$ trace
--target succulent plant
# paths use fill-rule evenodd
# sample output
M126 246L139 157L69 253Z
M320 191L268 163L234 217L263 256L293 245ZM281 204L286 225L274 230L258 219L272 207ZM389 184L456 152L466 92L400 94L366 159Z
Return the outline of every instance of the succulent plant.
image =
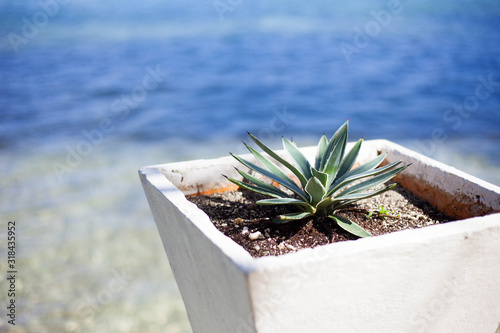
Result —
M247 148L262 165L258 165L233 154L231 154L235 159L248 168L270 179L271 183L266 182L244 171L237 169L238 173L244 178L246 182L231 178L227 179L242 188L266 195L272 198L256 201L260 205L295 205L300 211L278 216L271 221L278 223L283 223L300 220L312 216L329 217L343 229L359 237L371 236L370 233L352 221L335 213L355 202L380 194L397 186L398 184L382 185L407 167L398 161L379 168L386 155L382 154L362 165L353 168L362 144L363 138L357 141L350 151L346 153L348 133L348 120L337 130L330 140L323 134L318 144L316 157L313 165L307 160L294 143L285 138L282 139L284 150L292 157L293 163L289 162L268 147L252 134L248 133L252 140L266 153L282 166L280 167L273 161L245 143Z

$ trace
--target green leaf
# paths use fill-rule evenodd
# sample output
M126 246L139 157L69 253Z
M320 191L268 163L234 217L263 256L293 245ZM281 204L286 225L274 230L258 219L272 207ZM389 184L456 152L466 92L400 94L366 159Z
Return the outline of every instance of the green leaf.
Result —
M263 205L270 205L289 204L303 204L309 206L307 203L301 200L293 198L278 198L274 199L263 199L256 202L257 203Z
M292 198L277 198L275 199L265 199L257 201L256 204L263 205L284 205L289 204L298 206L303 207L309 212L313 213L316 210L310 204L301 200Z
M343 175L350 171L356 160L360 150L363 140L364 139L359 139L343 160L340 168L337 174L337 178L338 178Z
M272 220L275 223L285 223L293 221L296 221L307 217L312 216L312 214L308 212L299 212L297 213L290 213L281 215L276 218Z
M363 191L377 186L384 183L392 178L400 172L407 168L407 166L403 166L392 170L387 171L377 176L362 182L351 187L345 190L337 196L341 197L351 193L358 193Z
M278 188L259 179L245 172L238 169L236 169L238 173L244 177L246 179L258 187L269 190L270 191L275 193L281 197L287 198L291 196L289 195Z
M385 154L381 154L376 157L372 160L366 163L361 165L350 171L343 176L341 177L345 177L345 178L360 174L361 173L377 168L383 161L387 155ZM337 181L341 180L339 178Z
M321 166L321 162L326 148L328 144L328 140L326 136L327 135L323 135L320 140L318 144L317 153L315 159L315 169L318 170L319 170Z
M290 155L296 163L297 165L301 170L306 179L308 179L312 177L311 171L311 167L309 162L296 146L292 144L289 140L283 137L282 142L283 140L283 145L285 149Z
M332 151L324 167L323 172L327 173L329 178L327 185L328 188L335 178L339 170L343 155L343 151L345 150L346 140L345 142L346 135L342 135L339 141Z
M336 199L330 196L325 198L316 205L316 212L315 212L317 215L324 216L328 215L329 212L333 211L333 209L330 209L336 201L334 200Z
M310 197L310 203L312 206L316 206L323 198L324 194L326 193L326 189L325 188L321 183L319 179L315 177L311 177L306 185L305 190Z
M247 167L256 171L273 180L287 188L299 196L306 201L309 201L308 195L293 182L278 176L269 171L242 158L237 156L238 155L231 154L234 158Z
M333 211L339 210L341 208L348 206L357 201L359 200L355 199L350 199L352 200L348 200L341 203L336 202L336 204L332 206Z
M383 188L372 192L364 193L355 193L337 197L335 198L336 202L341 202L339 201L348 200L350 204L351 203L355 201L359 201L360 200L369 198L380 194L391 189L392 189L397 186L397 183L394 183ZM345 202L343 203L335 206L335 209L338 209L347 205L349 203Z
M281 196L280 195L273 191L268 190L264 188L249 184L247 184L233 178L227 178L229 181L233 183L242 188L266 195L276 198L281 198Z
M252 153L257 160L261 163L270 171L274 174L286 180L291 183L295 183L288 175L284 173L281 169L268 159L260 153L251 147L245 144L246 148Z
M358 236L359 237L368 237L372 236L370 233L352 221L346 218L336 214L328 216L331 218L343 229L354 235Z
M318 178L324 187L326 187L328 179L328 174L318 171L315 168L311 167L311 172L314 177Z
M346 121L335 133L329 141L327 146L325 149L324 153L319 170L324 171L327 162L331 154L333 149L344 136L346 136L346 142L347 140L348 121ZM343 151L342 154L343 156Z
M363 172L354 172L346 174L351 176L346 177L344 176L338 179L330 186L330 190L328 191L327 195L331 195L340 189L346 186L350 183L357 180L371 176L375 176L394 168L402 162L398 161L385 166L375 169L370 169ZM355 168L353 171L357 170L362 167Z
M302 186L305 187L307 180L303 174L292 164L280 156L271 149L257 138L250 133L248 133L249 135L256 144L265 152L280 163L291 171L299 180Z
M387 215L392 214L392 212L385 208L381 205L379 206L380 208L378 210L379 214L383 215Z

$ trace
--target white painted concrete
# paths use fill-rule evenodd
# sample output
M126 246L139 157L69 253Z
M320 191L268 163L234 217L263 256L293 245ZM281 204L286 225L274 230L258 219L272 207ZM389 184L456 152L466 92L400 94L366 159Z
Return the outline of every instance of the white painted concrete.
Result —
M381 236L308 249L277 257L252 258L245 250L217 230L202 211L185 199L184 195L225 188L229 185L220 174L235 176L232 165L237 165L232 157L159 165L141 169L140 176L174 274L184 299L189 318L194 332L251 332L255 333L296 332L494 332L500 319L500 188L384 140L365 141L360 161L372 158L380 151L388 153L388 162L400 159L414 164L403 173L409 184L417 183L425 193L428 183L436 199L446 202L449 193L454 198L452 210L459 211L461 202L467 207L466 212L470 213L471 202L480 208L471 212L489 211L495 214ZM313 157L315 147L310 147L304 150Z

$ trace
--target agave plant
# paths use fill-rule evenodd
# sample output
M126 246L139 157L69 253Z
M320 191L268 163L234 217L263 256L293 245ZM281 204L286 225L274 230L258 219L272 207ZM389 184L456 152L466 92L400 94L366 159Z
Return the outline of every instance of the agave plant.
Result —
M359 237L371 236L370 233L352 221L336 213L341 209L357 201L377 195L393 188L398 184L382 185L407 167L398 161L382 167L378 167L387 155L382 154L370 161L353 169L353 167L364 139L358 140L347 154L346 150L348 131L348 120L335 133L329 141L324 134L318 144L314 165L309 162L292 141L282 138L283 146L293 160L293 164L284 159L254 136L248 133L252 140L266 153L280 164L282 168L265 156L246 144L247 148L263 166L255 164L238 156L231 154L238 161L250 169L270 179L271 183L266 182L244 171L237 169L238 173L248 182L241 181L233 178L227 179L242 188L266 195L272 198L256 201L260 205L295 205L300 211L281 215L275 218L272 222L283 223L300 220L313 215L330 218L345 230Z

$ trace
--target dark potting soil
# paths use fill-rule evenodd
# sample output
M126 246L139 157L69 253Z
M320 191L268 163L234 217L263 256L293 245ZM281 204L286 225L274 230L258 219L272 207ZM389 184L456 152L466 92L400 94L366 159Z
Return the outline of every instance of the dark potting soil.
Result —
M339 227L329 218L312 217L299 221L282 224L271 223L271 219L281 214L297 211L297 207L289 206L269 206L255 205L256 201L268 197L246 190L240 190L209 195L192 196L187 198L207 214L218 229L243 247L254 257L275 256L330 243L357 239L357 237L348 233ZM374 197L360 201L348 208L338 211L337 214L347 217L368 231L374 236L381 235L406 229L419 228L435 224L444 223L453 220L401 186L396 188ZM385 214L381 213L380 207L386 209Z

